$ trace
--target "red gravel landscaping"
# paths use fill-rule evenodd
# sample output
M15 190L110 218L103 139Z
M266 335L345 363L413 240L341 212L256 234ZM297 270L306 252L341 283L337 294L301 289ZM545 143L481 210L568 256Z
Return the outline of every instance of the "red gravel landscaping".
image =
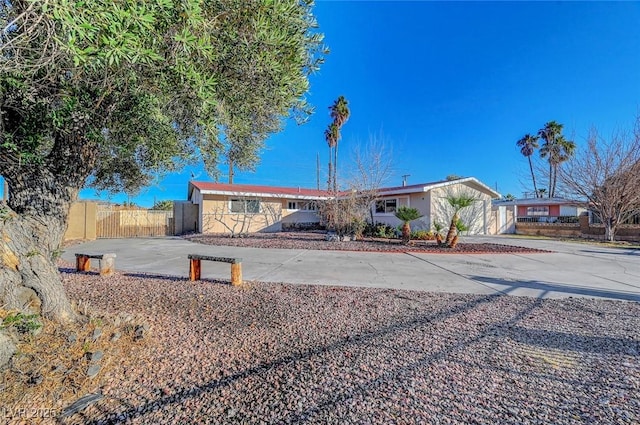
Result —
M227 235L213 234L200 234L186 235L185 239L195 242L210 245L261 248L318 250L381 252L414 252L446 254L502 254L525 253L544 253L549 251L509 245L486 243L460 243L453 249L437 245L435 241L412 241L410 245L403 245L399 239L365 238L361 240L345 242L332 242L325 240L325 232L279 232L277 233L256 233L241 237L231 238Z

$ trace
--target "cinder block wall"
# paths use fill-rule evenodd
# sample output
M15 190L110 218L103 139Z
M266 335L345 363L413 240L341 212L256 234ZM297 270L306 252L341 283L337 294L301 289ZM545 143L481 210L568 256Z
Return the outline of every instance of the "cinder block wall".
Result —
M64 241L80 239L85 240L96 240L96 234L97 204L94 202L84 201L73 203L70 209L67 224L67 229L64 236Z

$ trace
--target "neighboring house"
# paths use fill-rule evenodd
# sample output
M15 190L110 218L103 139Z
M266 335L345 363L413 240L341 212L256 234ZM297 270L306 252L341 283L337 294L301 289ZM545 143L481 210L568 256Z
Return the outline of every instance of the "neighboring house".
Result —
M405 206L415 208L424 216L410 223L412 230L431 230L433 222L438 221L447 228L453 215L453 211L446 198L466 193L476 199L473 205L460 211L460 218L469 228L468 234L490 234L491 204L492 199L500 197L500 194L475 178L470 177L460 179L385 188L379 189L380 200L376 203L373 215L374 223L382 223L397 226L402 223L393 215L398 207Z
M494 205L499 207L502 206L513 209L516 215L518 222L551 222L564 219L566 217L577 217L587 210L585 203L561 198L523 198L509 201L505 200L495 201Z
M516 223L578 223L578 217L587 210L584 203L557 197L555 198L523 198L511 200L497 200L493 202L493 211L497 219L497 234L508 233L516 233Z
M320 223L320 217L317 211L317 202L330 199L328 191L308 189L236 184L226 184L189 181L188 200L198 206L198 231L202 233L228 233L275 232L285 229L311 227ZM413 230L430 229L434 219L448 226L453 213L446 200L447 196L465 193L474 197L478 200L470 207L461 212L461 219L470 227L469 234L488 234L491 215L491 200L501 195L473 177L451 181L442 181L417 185L383 188L378 191L380 199L374 206L373 217L374 223L383 223L395 226L402 224L394 215L395 210L401 206L416 207L424 216L412 223Z
M275 232L280 231L284 228L301 226L306 227L316 225L321 221L317 211L317 201L329 199L326 191L300 188L292 188L252 185L199 182L190 181L188 191L188 200L198 205L198 231L202 233L228 233Z

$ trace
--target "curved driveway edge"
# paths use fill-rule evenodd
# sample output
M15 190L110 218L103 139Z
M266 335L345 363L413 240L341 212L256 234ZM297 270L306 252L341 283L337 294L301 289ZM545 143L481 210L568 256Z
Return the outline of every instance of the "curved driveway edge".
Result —
M640 301L640 250L605 248L594 245L543 240L493 236L495 237L466 237L465 242L501 243L550 250L554 253L516 254L462 254L384 253L248 248L204 245L187 241L178 237L159 238L101 239L67 247L61 258L75 263L75 253L116 253L116 271L187 277L189 270L188 253L243 258L243 279L253 281L369 287L475 294L503 294L544 298L588 297L619 300ZM229 264L203 262L202 279L230 279Z

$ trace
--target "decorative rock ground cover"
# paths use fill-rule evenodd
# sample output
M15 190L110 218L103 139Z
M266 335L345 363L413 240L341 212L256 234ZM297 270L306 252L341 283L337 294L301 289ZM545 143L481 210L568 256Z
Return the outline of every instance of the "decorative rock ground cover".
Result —
M509 245L485 243L460 243L453 249L437 245L435 241L422 241L418 240L412 241L410 245L403 245L399 239L364 238L363 240L332 242L325 240L325 232L279 232L275 233L254 233L244 237L231 238L227 235L197 234L184 236L186 240L199 243L212 245L261 248L356 251L379 252L416 252L461 254L470 253L482 254L493 253L524 253L549 252L541 250Z
M634 424L640 421L640 303L580 299L544 300L521 297L459 295L391 290L254 283L238 288L216 282L131 276L119 273L110 278L67 272L63 275L69 295L107 313L136 312L149 326L145 344L133 345L129 354L115 360L108 372L99 372L88 391L105 397L83 411L64 419L63 423L93 424L262 423L534 424Z

